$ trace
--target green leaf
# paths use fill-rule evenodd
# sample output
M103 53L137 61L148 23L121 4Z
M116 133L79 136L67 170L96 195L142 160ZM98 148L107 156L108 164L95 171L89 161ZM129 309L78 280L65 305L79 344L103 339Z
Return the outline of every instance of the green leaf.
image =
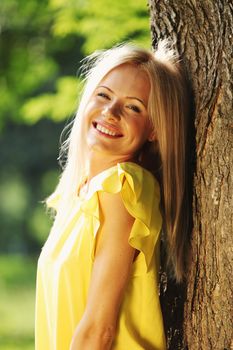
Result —
M75 111L77 104L77 99L78 93L81 89L81 84L76 78L70 77L63 77L58 80L56 86L56 92L52 93L42 94L37 97L32 98L28 100L23 106L21 110L22 117L25 122L32 124L44 117L50 118L57 122L62 120L73 115Z

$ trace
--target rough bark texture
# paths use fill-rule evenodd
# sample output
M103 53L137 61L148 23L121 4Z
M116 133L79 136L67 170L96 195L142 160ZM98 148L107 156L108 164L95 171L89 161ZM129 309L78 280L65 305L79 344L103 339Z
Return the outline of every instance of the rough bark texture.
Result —
M182 56L190 77L194 93L196 141L196 159L194 176L193 207L192 258L187 285L174 289L170 282L166 283L166 277L163 273L162 293L161 297L167 331L169 349L213 350L233 349L232 339L233 319L232 250L232 212L233 204L232 193L233 181L232 177L233 153L232 68L233 25L232 14L232 2L228 0L204 0L200 1L190 0L181 1L169 0L150 0L149 4L151 16L152 43L154 47L159 38L170 37L176 42L178 50ZM184 321L183 318L183 300L184 302ZM182 333L184 342L182 346ZM184 327L182 332L182 322Z

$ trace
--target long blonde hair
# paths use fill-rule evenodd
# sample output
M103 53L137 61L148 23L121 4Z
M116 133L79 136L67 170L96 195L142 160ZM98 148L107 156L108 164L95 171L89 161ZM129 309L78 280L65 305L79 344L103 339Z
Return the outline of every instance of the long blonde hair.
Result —
M61 154L67 153L67 161L56 190L47 200L47 204L52 206L53 197L58 195L62 198L61 203L57 211L57 216L64 216L67 208L77 195L77 190L87 176L88 168L86 157L86 144L81 132L82 116L86 105L96 87L106 74L116 67L125 63L135 65L147 73L150 81L151 87L148 106L149 115L156 134L155 142L144 148L145 153L154 155L145 166L157 176L161 187L162 209L164 228L166 238L169 264L173 266L174 275L178 281L182 280L184 273L185 246L187 233L186 192L186 138L187 104L185 79L182 73L176 52L172 50L169 43L163 40L159 43L156 51L152 52L135 46L131 44L122 44L111 49L97 52L85 59L82 72L85 84L77 113L72 125L72 129L68 138L61 147Z

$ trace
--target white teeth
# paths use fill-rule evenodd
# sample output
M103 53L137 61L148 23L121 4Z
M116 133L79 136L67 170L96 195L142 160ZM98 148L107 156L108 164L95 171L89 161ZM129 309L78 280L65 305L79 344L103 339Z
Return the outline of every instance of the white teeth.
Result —
M117 133L113 132L98 124L96 125L96 129L100 131L105 134L112 136L117 136Z

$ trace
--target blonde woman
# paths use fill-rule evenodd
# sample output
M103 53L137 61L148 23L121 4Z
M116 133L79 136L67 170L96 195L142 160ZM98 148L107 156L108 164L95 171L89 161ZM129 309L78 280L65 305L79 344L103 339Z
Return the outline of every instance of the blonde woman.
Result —
M180 282L184 275L184 251L186 231L185 194L186 109L185 84L174 52L163 41L154 53L127 43L106 51L97 52L86 60L84 72L86 77L82 98L68 139L63 146L68 150L67 163L55 192L49 197L47 204L57 211L51 232L43 248L38 262L36 308L36 350L161 350L166 348L158 290L160 235L162 227L166 233L168 257L176 279Z

